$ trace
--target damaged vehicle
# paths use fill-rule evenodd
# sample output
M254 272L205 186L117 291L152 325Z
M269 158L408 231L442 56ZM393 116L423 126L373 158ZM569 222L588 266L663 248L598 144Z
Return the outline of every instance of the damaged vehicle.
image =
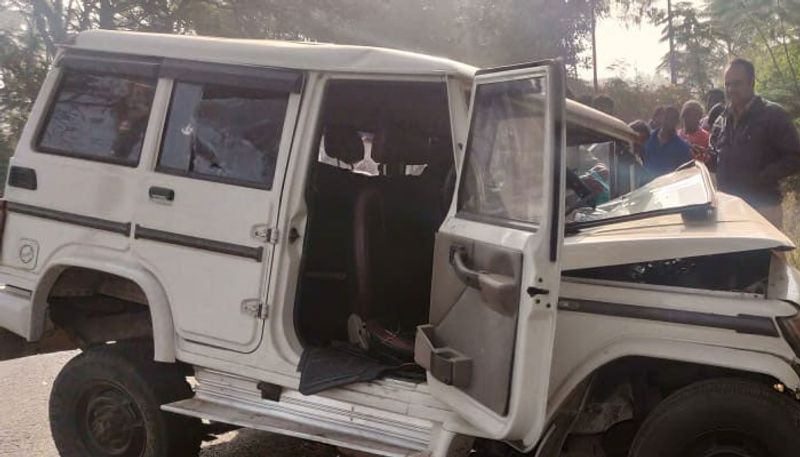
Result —
M623 122L565 98L565 68L556 60L483 70L441 58L377 48L92 31L63 46L35 104L11 163L5 192L0 273L0 361L59 350L80 349L55 380L50 401L50 426L60 456L197 456L202 437L221 424L257 429L386 456L752 456L791 457L800 452L800 277L784 258L794 244L741 200L715 191L705 166L694 162L644 184L631 146L636 136Z

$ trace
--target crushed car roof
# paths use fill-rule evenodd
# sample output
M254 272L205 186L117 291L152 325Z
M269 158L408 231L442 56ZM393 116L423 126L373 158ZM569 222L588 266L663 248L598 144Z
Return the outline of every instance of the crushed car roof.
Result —
M578 102L567 98L566 103L566 114L568 122L583 126L610 136L629 142L635 142L637 138L636 132L621 120Z

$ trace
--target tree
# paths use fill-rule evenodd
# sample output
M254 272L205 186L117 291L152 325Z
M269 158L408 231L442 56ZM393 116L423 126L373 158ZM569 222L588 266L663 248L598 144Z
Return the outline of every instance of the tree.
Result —
M140 30L178 33L188 31L191 22L187 6L205 3L180 0L85 0L0 0L0 13L12 14L19 22L0 32L0 155L5 158L10 155L27 117L28 112L60 44L66 42L70 34L93 28Z
M800 56L798 52L800 28L800 0L708 0L708 14L715 19L716 29L723 31L733 30L735 34L731 39L737 41L730 50L730 55L748 56L758 64L760 89L788 106L797 117L800 113Z
M60 44L78 31L97 28L175 33L195 33L215 36L323 41L393 47L438 54L481 65L496 65L552 57L562 57L575 74L580 63L578 57L585 45L583 40L590 27L591 10L588 1L542 0L497 0L492 3L454 0L257 0L0 0L0 14L11 12L20 19L19 25L0 32L0 154L7 157L24 124L25 118Z
M672 38L674 42L674 55L666 54L662 59L659 69L668 69L673 72L677 83L688 88L698 95L713 87L718 74L718 69L725 63L725 51L720 40L713 23L700 11L688 2L681 2L674 5L672 11ZM654 23L663 26L661 42L669 40L669 17L665 12L659 11L654 16Z

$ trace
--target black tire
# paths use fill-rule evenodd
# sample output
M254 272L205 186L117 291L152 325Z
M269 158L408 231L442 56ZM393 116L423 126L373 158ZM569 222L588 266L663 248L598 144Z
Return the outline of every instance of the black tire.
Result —
M51 432L60 457L193 457L198 456L201 438L199 420L162 412L159 405L191 397L192 391L179 365L159 363L152 361L152 344L126 342L92 348L74 358L65 365L54 382L50 398L49 411Z
M794 400L776 392L768 386L747 380L735 379L718 379L699 382L675 392L659 404L648 416L637 433L629 452L629 457L795 457L800 454L800 407Z

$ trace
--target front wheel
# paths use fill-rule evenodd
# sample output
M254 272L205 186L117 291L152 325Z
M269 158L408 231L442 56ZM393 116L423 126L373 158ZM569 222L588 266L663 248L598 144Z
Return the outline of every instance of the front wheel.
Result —
M735 379L718 379L693 384L676 392L660 403L648 416L636 436L630 450L629 457L795 457L800 455L800 407L797 402L776 392L769 387L752 381Z
M54 382L50 399L50 425L55 444L61 457L190 457L198 455L200 443L200 421L163 412L160 405L190 397L192 391L179 367L173 364L163 364L152 361L152 347L146 344L119 343L89 349L66 364Z

